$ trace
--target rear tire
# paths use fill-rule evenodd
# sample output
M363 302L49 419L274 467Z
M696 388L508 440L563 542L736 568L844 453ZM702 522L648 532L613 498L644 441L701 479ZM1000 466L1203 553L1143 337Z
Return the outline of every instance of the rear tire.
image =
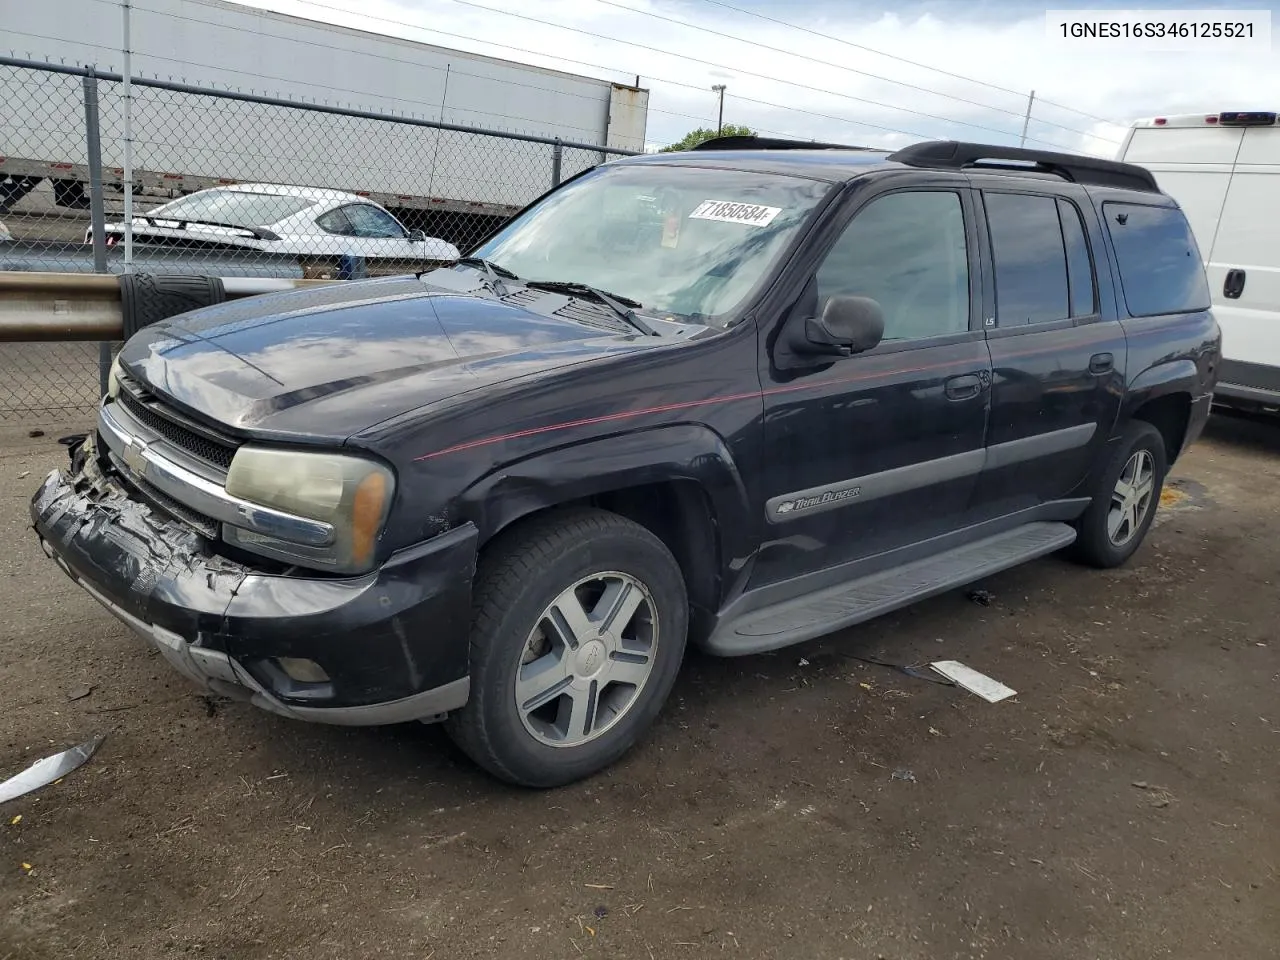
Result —
M1141 545L1153 521L1159 503L1167 468L1167 456L1162 434L1150 423L1135 420L1129 423L1098 478L1091 504L1077 522L1078 536L1072 550L1074 557L1081 562L1099 568L1113 568L1123 565Z
M645 528L618 515L595 509L571 509L542 515L503 535L482 556L475 579L470 657L470 700L446 720L448 736L474 761L492 775L516 785L540 788L560 786L597 773L622 757L646 732L670 693L684 655L689 604L681 568L664 544Z

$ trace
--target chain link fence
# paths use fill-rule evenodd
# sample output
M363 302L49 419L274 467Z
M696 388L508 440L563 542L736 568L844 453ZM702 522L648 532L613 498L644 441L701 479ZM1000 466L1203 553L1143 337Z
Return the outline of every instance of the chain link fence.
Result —
M0 127L0 271L185 273L216 276L352 279L428 269L463 255L525 205L564 180L628 150L138 78L127 84L117 75L0 57L0 99L8 114ZM97 403L106 351L85 343L0 343L0 423L83 414Z

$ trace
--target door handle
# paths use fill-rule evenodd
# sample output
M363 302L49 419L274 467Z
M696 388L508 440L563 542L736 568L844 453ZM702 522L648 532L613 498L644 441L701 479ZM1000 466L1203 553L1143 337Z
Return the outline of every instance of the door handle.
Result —
M982 388L982 381L978 375L970 374L952 377L945 382L946 395L951 399L956 400L968 399L979 394Z
M1232 299L1238 299L1242 294L1245 286L1246 278L1246 272L1242 269L1236 268L1228 271L1224 280L1223 293L1224 297Z
M1095 375L1109 373L1114 367L1114 358L1112 353L1100 353L1092 356L1089 365L1089 372Z

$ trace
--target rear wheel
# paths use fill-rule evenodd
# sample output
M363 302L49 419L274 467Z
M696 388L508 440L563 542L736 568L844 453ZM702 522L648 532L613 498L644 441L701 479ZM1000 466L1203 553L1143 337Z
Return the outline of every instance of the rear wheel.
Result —
M599 510L572 510L542 516L507 534L486 553L477 572L470 656L471 692L468 704L449 719L445 727L458 746L488 772L517 785L552 788L590 775L615 762L642 737L668 696L683 657L687 627L687 601L682 572L665 545L646 529L622 517Z
M1092 502L1077 524L1078 536L1073 552L1078 559L1093 566L1107 568L1119 566L1126 562L1142 543L1154 519L1167 469L1166 451L1162 436L1154 426L1144 421L1132 421L1126 428L1109 461L1100 475Z

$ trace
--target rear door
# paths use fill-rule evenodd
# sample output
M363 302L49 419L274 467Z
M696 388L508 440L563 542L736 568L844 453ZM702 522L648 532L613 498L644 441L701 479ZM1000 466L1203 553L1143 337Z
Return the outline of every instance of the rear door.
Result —
M1106 263L1096 215L1083 188L1046 181L1043 185L1011 185L1009 178L974 178L980 190L982 242L988 285L984 323L992 362L992 392L986 463L975 501L985 514L1000 515L1040 507L1077 494L1118 418L1127 356L1125 335L1113 306L1101 298L1096 263Z

